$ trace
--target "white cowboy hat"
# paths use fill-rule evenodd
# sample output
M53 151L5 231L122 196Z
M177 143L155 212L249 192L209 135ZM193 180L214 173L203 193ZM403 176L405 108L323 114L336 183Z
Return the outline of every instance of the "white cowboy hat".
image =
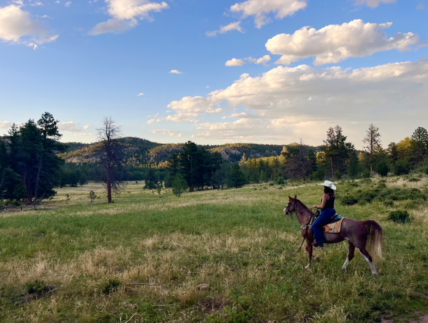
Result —
M319 185L330 188L330 189L334 190L338 189L336 187L331 181L325 180L325 182L321 184L319 184Z

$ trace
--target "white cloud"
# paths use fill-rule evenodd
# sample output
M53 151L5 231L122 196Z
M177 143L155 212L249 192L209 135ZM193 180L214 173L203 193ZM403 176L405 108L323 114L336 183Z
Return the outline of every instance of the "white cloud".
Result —
M73 2L69 1L65 3L65 5L66 7L70 7L72 3Z
M173 110L177 113L174 115L167 116L166 120L174 121L175 122L188 121L194 119L199 116L203 114L209 114L213 115L222 113L224 109L222 109L209 98L199 97L185 97L178 101L172 101L168 106L168 108Z
M397 1L395 0L356 0L355 5L357 6L362 5L366 5L369 7L374 8L378 7L380 3L389 4L394 3Z
M159 12L162 10L170 8L166 2L159 3L151 2L149 0L105 0L108 7L108 13L112 18L105 22L97 24L90 32L91 35L97 35L105 33L119 33L132 28L138 24L137 17L141 20L152 20L150 13L153 12Z
M29 13L22 10L19 5L11 5L4 7L0 7L0 39L8 42L24 44L35 48L41 44L54 41L58 38L58 35L53 35L40 21L32 19Z
M139 93L138 96L144 96L144 93Z
M267 50L274 54L283 55L276 63L286 65L304 58L315 56L314 64L319 65L331 63L337 63L351 57L361 57L373 54L382 51L386 51L396 49L400 51L408 50L419 42L419 36L410 32L408 33L398 33L389 38L381 30L386 29L391 27L392 23L384 23L380 24L372 23L365 23L361 20L356 20L340 25L330 25L318 30L314 28L304 27L293 34L280 34L268 40L266 44Z
M231 58L233 59L229 60L225 63L225 66L241 66L245 64L245 62L241 59Z
M12 125L12 123L8 121L5 121L1 122L0 120L0 128L3 129L9 129Z
M57 125L60 131L69 132L80 132L81 130L82 129L78 128L78 124L72 121L68 121L70 122L63 122ZM84 127L84 129L88 129L86 128Z
M87 130L89 127L89 125L86 125L82 127L84 128L82 129Z
M233 12L242 13L242 18L245 18L249 16L255 16L255 24L257 28L260 28L267 23L267 15L272 12L276 13L276 18L281 19L287 16L291 16L296 12L303 9L307 6L307 0L248 0L241 3L237 3L231 6L230 10Z
M185 97L178 101L171 102L169 107L178 113L167 117L167 120L178 122L191 120L198 116L224 112L219 106L223 101L231 108L244 107L245 113L235 113L231 117L240 118L233 122L207 122L198 125L198 133L194 137L237 141L237 138L252 136L252 141L273 140L277 138L297 140L301 136L310 142L319 144L327 126L338 124L342 126L360 124L364 128L371 122L385 122L391 127L396 127L417 120L428 117L428 111L425 107L428 97L428 61L395 63L366 68L345 70L340 67L318 68L302 65L293 68L281 66L274 68L258 77L251 77L244 73L241 78L225 89L213 91L207 97ZM398 133L391 128L391 133ZM361 129L360 137L365 129Z
M421 10L425 9L425 7L423 3L419 3L421 4L418 4L416 8L418 9L416 10Z
M147 124L151 124L156 122L156 119L150 119L147 123Z
M228 24L229 25L223 26L222 27L221 25L220 30L210 31L206 32L206 35L210 37L216 36L218 34L223 34L230 31L235 30L239 31L239 32L243 33L243 31L240 25L241 22L239 21Z
M242 59L239 59L233 58L225 63L225 66L229 66L227 67L234 66L241 66L247 63L246 62L246 61L252 63L259 64L263 64L264 66L268 66L267 63L268 62L272 59L271 58L269 55L264 55L264 56L258 59L257 59L250 57Z
M173 137L182 137L182 133L181 135L180 131L171 130L161 129L154 129L149 131L154 134L168 134Z
M168 73L175 74L183 74L183 72L176 70L172 70Z

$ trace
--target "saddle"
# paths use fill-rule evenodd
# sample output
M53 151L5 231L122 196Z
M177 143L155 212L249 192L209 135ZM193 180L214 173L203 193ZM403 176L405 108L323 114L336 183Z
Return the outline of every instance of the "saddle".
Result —
M340 233L341 231L341 229L342 223L345 218L340 215L336 214L336 215L332 217L328 224L327 223L324 227L323 225L324 231L326 233ZM319 213L314 217L314 220L318 217Z
M335 215L330 221L328 224L323 227L325 233L340 233L341 229L342 223L344 219L345 218L340 215Z

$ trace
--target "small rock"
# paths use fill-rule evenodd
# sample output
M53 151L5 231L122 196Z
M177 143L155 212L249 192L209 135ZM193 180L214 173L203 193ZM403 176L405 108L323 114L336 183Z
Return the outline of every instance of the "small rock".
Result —
M197 284L197 289L200 290L207 290L209 289L209 285L207 284L199 284L198 286Z

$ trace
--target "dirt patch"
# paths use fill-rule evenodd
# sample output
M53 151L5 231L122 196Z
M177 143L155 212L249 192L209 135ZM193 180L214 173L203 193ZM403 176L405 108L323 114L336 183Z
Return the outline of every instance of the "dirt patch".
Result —
M198 305L202 310L203 312L207 314L211 314L217 312L226 306L226 304L227 303L216 300L213 300L209 299L211 300L200 301L198 304Z

